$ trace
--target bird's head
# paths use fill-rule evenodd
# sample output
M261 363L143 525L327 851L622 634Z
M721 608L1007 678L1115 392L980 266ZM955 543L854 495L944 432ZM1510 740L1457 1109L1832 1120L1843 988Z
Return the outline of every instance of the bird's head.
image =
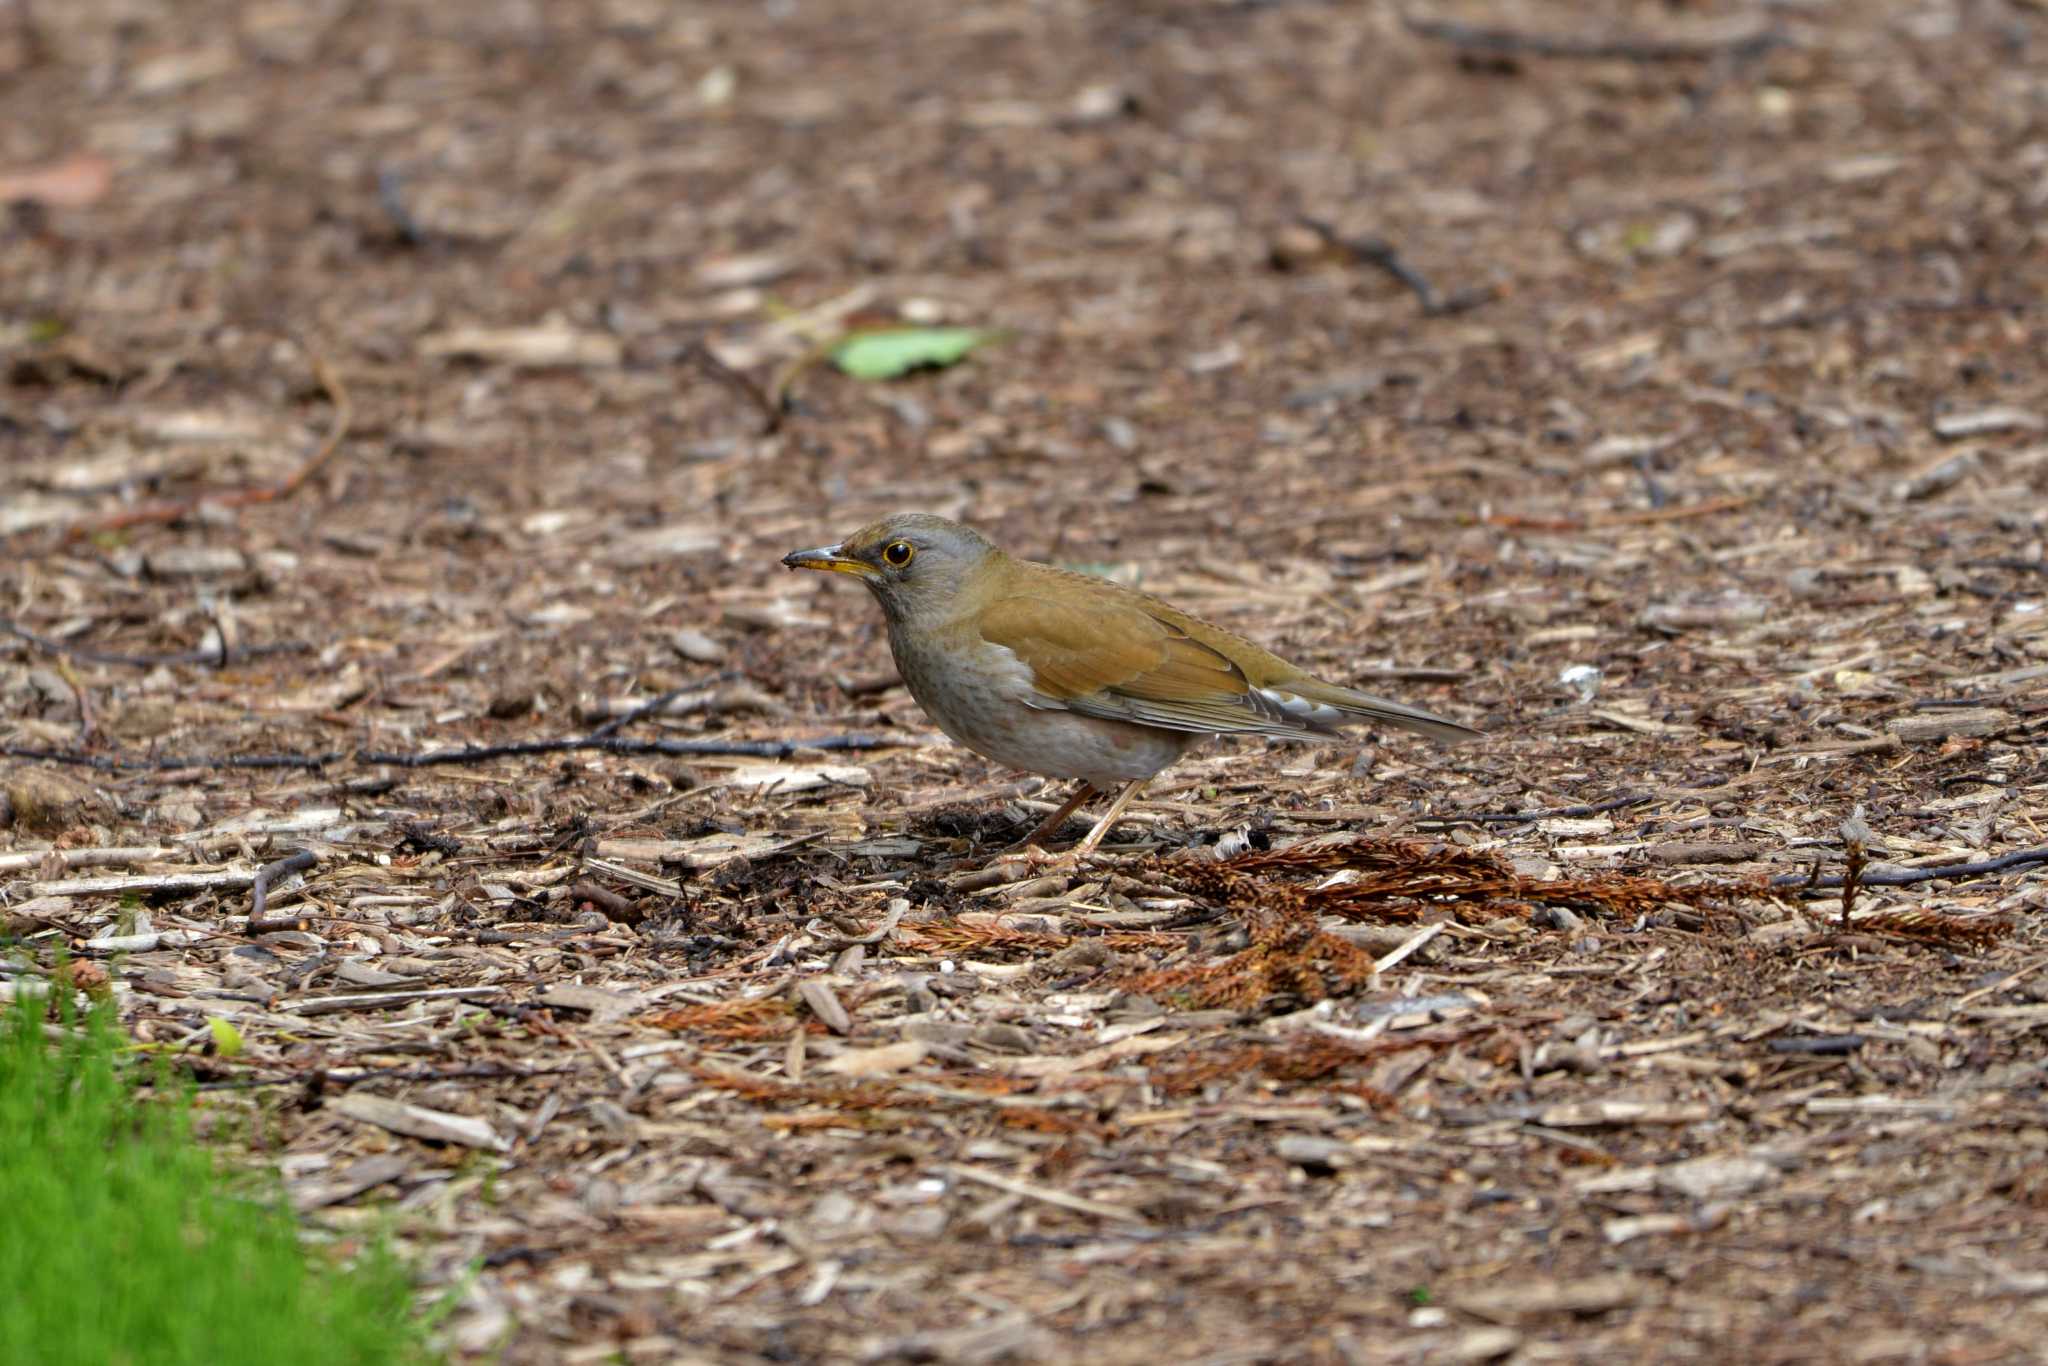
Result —
M958 596L998 551L991 542L970 527L931 514L899 513L859 529L838 544L788 553L781 562L788 568L847 573L861 580L874 594L892 623L910 619L938 620L950 615Z

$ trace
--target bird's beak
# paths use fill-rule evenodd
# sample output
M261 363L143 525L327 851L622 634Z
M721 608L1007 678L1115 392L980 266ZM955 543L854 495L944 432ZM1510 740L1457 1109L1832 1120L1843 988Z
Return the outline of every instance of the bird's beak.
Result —
M793 551L783 557L782 564L791 569L807 569L851 574L865 579L874 577L876 571L865 562L844 556L842 545L836 544L818 548Z

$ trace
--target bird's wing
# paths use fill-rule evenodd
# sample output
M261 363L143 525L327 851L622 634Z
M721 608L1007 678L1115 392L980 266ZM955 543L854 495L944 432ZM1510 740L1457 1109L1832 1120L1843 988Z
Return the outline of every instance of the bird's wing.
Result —
M1142 601L1106 595L1075 599L1021 595L998 599L978 613L977 626L985 641L1009 649L1032 672L1034 689L1030 705L1196 733L1254 733L1298 737L1312 727L1251 684L1236 663L1176 625L1146 610Z

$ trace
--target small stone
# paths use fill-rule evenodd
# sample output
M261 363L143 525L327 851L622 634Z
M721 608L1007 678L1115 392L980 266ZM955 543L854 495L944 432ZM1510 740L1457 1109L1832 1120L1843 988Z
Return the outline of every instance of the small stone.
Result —
M0 789L0 805L11 811L11 822L34 833L54 834L82 823L98 802L91 788L66 775L44 770L28 770L8 778Z
M670 646L681 656L696 663L713 664L722 661L726 656L726 648L716 640L698 630L685 628L677 631L670 638Z

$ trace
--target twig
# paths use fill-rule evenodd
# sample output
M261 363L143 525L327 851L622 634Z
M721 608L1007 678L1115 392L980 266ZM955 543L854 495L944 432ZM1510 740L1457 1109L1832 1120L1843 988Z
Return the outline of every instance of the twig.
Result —
M775 741L707 740L629 740L610 736L510 743L496 746L473 746L414 754L357 751L349 757L359 763L414 768L472 763L492 758L588 751L628 755L736 756L786 760L804 749L844 751L894 747L899 741L883 737L845 735L806 740Z
M79 740L82 745L92 743L98 731L96 714L89 695L83 682L69 660L60 656L55 662L55 670L72 691L79 711Z
M1465 52L1498 57L1532 56L1549 58L1667 62L1705 59L1720 56L1744 59L1762 54L1785 40L1774 26L1747 27L1722 36L1706 38L1579 38L1528 34L1509 29L1469 25L1441 19L1421 18L1403 11L1402 23L1415 34L1449 44Z
M1542 518L1513 513L1490 514L1481 519L1484 525L1527 531L1576 532L1599 527L1657 524L1741 510L1755 501L1747 496L1730 496L1691 504L1603 513L1583 518Z
M2013 571L2048 575L2048 560L2031 560L2014 557L1993 558L1962 561L1963 567L1974 568L1995 568Z
M265 865L255 875L251 890L251 909L248 919L248 931L254 935L287 928L303 928L303 923L288 925L268 925L263 921L271 882L293 874L309 870L318 864L318 856L310 850L301 849ZM294 917L293 920L302 922L304 917Z
M160 771L188 768L218 770L269 769L319 769L344 757L338 752L315 755L288 754L223 756L137 756L103 755L51 750L9 744L0 747L0 756L86 767L101 771L151 770Z
M480 1064L468 1066L443 1068L396 1068L341 1072L317 1069L305 1074L273 1078L251 1078L198 1083L195 1089L203 1091L250 1089L284 1085L352 1086L371 1081L414 1082L433 1082L479 1079L510 1079L569 1074L583 1070L581 1063L542 1067L513 1067L500 1064Z
M350 398L338 375L318 352L310 352L314 372L335 413L328 432L312 455L280 483L139 506L93 522L74 524L67 533L70 539L142 525L158 525L179 522L195 514L202 503L225 508L237 508L284 500L292 495L332 458L350 429L354 414Z
M764 423L761 435L771 435L778 431L786 414L785 406L774 399L751 377L724 362L701 341L692 343L683 355L715 380L730 387L753 403L762 412Z
M377 197L380 206L393 225L399 242L408 247L417 247L427 242L427 234L405 202L403 175L394 167L387 166L379 169L377 175Z
M313 648L305 642L282 642L273 644L228 648L224 638L218 648L184 651L155 655L106 651L62 641L32 632L11 620L0 618L0 634L10 635L52 655L93 663L152 668L163 665L208 664L221 668L230 663L272 654L303 653Z
M1648 793L1630 793L1597 803L1528 812L1504 813L1458 813L1418 823L1433 826L1463 821L1484 824L1506 824L1531 823L1549 819L1561 819L1587 817L1651 802L1655 799Z
M957 1179L979 1183L1024 1198L1104 1219L1141 1224L1148 1222L1140 1211L1126 1207L1076 1196L1060 1190L963 1164L952 1164L945 1168L946 1172Z
M1913 885L1927 881L1980 876L2048 862L2048 846L2012 852L1996 858L1968 863L1940 865L1923 868L1865 868L1858 871L1857 882L1859 887ZM1806 873L1778 875L1768 885L1775 887L1797 887L1824 890L1842 887L1845 881L1843 876L1812 877Z
M1862 809L1859 805L1847 821L1842 823L1840 830L1845 846L1845 870L1841 880L1841 907L1838 927L1845 930L1849 927L1854 904L1860 887L1860 880L1866 864L1866 843L1871 834L1862 818Z
M681 686L670 690L612 719L591 732L587 738L598 739L609 737L629 725L663 710L681 696L711 688L740 676L736 671L726 671L710 679Z
M1493 300L1498 294L1491 286L1462 290L1448 297L1442 296L1425 276L1404 260L1391 242L1379 237L1345 238L1331 224L1303 214L1298 221L1322 238L1328 246L1341 250L1360 263L1379 268L1416 294L1426 316L1435 317L1461 312Z
M366 750L229 756L149 756L101 755L0 744L0 756L87 767L102 771L201 769L321 769L344 762L415 769L475 763L498 758L594 751L623 755L718 756L788 759L804 750L855 751L896 747L902 742L886 736L842 735L803 740L771 741L717 740L632 740L611 736L588 736L409 753Z
M574 882L569 889L570 903L590 902L612 922L637 923L646 917L636 905L623 896L588 879Z

